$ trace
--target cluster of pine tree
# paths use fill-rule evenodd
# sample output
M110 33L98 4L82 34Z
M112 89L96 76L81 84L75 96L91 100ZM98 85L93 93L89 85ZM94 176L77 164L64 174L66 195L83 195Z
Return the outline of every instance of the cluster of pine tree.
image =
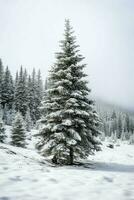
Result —
M35 69L33 69L32 75L28 75L27 71L21 67L19 73L17 71L16 76L14 81L11 74L11 73L8 67L4 70L1 59L0 61L0 105L2 110L4 123L10 125L12 122L12 118L14 118L15 111L16 112L20 112L25 119L29 114L34 125L36 122L40 117L40 111L39 107L43 96L43 81L42 83L40 69L36 75Z
M120 112L116 112L114 111L111 113L106 113L102 115L103 123L100 127L101 131L104 133L104 137L110 137L114 140L116 141L118 139L124 140L128 140L131 142L129 143L134 143L134 117L129 115L129 114L124 113Z
M66 20L64 38L60 43L61 51L56 54L56 62L50 71L47 84L45 88L44 97L43 96L43 87L40 70L36 76L35 69L30 77L25 70L21 66L20 72L15 74L17 75L14 81L7 66L5 72L1 61L0 64L0 103L3 113L3 119L6 124L10 124L12 121L12 127L11 144L16 146L25 147L25 141L26 137L25 130L25 126L29 131L30 129L31 120L34 125L39 118L41 125L40 136L40 141L37 146L41 154L45 156L51 156L52 162L59 164L73 164L75 160L82 158L86 158L89 154L93 154L94 151L100 150L100 143L97 139L97 137L100 133L99 128L100 120L94 108L94 103L90 97L90 90L88 87L88 82L84 79L87 75L83 72L86 65L83 62L84 57L79 52L78 46L76 43L76 39L73 33L72 27L70 25L69 20ZM4 140L3 134L4 134L3 124L0 122L0 133Z
M41 115L40 111L40 107L43 96L43 84L41 76L40 69L37 74L34 68L33 71L31 75L28 74L26 69L20 68L20 71L16 73L16 78L15 76L14 80L8 67L7 66L4 70L4 67L0 58L0 142L4 142L5 138L4 134L5 134L4 124L7 125L13 125L12 132L13 133L12 140L12 144L16 145L16 146L20 143L18 142L17 144L17 135L13 134L16 132L19 136L19 129L14 128L16 123L16 127L17 127L19 122L21 125L23 130L26 129L26 131L30 131L30 130L36 123L39 119ZM25 138L20 136L20 140ZM20 135L22 133L21 129L20 131ZM19 125L20 129L22 128ZM16 141L15 139L16 136Z

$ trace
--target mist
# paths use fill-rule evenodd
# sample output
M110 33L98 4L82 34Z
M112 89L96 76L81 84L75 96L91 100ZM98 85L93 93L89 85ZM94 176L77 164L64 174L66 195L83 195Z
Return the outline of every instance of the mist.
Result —
M33 67L40 69L44 80L47 76L49 70L55 61L55 54L59 49L59 40L63 39L64 23L65 18L69 18L74 29L77 38L77 42L80 46L80 50L83 56L85 56L85 63L87 63L86 71L88 75L89 85L92 90L92 95L105 101L125 107L134 110L134 94L132 90L134 83L134 36L134 1L130 0L83 0L56 0L58 1L50 0L26 0L16 0L12 1L8 0L0 0L0 6L1 10L0 15L0 56L3 62L4 66L8 65L14 75L21 65L27 68L30 73Z

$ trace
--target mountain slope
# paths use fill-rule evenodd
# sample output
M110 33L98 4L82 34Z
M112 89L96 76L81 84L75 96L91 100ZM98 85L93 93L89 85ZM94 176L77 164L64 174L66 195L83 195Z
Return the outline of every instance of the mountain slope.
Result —
M9 146L11 145L0 144L0 200L42 200L46 199L51 200L96 200L114 200L112 199L130 200L134 199L134 147L130 145L125 144L121 144L121 146L117 146L113 149L108 148L106 143L104 143L101 152L99 152L94 156L90 156L89 161L88 168L78 166L76 167L72 166L60 167L53 167L39 155L34 150L30 150Z

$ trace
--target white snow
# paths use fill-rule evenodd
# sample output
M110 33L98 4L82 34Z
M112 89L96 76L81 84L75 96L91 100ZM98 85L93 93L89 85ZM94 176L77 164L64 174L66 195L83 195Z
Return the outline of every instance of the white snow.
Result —
M122 144L119 146L115 146L113 150L107 147L107 143L103 143L102 150L103 151L97 152L95 156L90 156L85 167L81 166L72 166L56 167L52 166L42 157L34 150L19 148L4 144L0 144L0 200L46 200L44 199L53 200L112 200L116 199L121 200L134 200L134 145Z
M73 136L75 140L81 141L81 137L80 137L79 133L78 133L73 129L69 128L68 130Z
M72 125L72 120L68 119L64 120L62 122L63 125L70 126Z

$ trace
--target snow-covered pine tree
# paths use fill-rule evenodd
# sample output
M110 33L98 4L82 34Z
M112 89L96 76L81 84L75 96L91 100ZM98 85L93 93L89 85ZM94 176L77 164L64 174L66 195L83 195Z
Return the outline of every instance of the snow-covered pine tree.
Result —
M85 158L96 150L100 150L99 143L96 137L100 134L98 130L99 120L97 115L94 109L93 101L89 99L90 90L87 85L87 81L83 80L86 76L82 69L86 66L81 62L84 58L79 54L78 45L76 45L76 39L73 35L73 31L68 19L65 24L65 29L64 40L61 41L61 52L57 53L57 60L49 75L49 87L46 93L46 97L42 103L43 107L46 111L46 116L42 116L42 128L40 131L41 140L37 146L41 154L45 156L52 156L52 162L60 164L73 164L74 160L81 158Z
M44 91L45 93L48 88L48 79L46 78L44 86Z
M122 132L123 128L122 122L121 115L119 115L118 120L118 125L117 123L118 127L118 139L122 138L121 137Z
M134 132L134 119L132 117L130 120L130 129L132 135Z
M115 111L113 111L111 118L112 122L111 120L111 133L114 133L114 136L116 132L117 134L117 127L118 129L117 124L117 116Z
M21 147L25 147L25 127L23 118L20 112L17 112L15 116L15 118L13 122L11 136L11 144L15 146Z
M129 144L134 144L134 134L132 134L130 135Z
M0 116L0 142L4 143L5 138L6 138L4 124L2 118Z
M127 113L125 118L126 126L126 130L129 134L130 130L130 118L128 114Z
M6 137L4 125L2 118L2 114L1 105L0 108L0 142L3 143L4 143Z
M2 97L3 83L4 73L4 69L1 58L0 61L0 105L2 105Z
M23 72L23 68L21 67L19 75L18 80L16 83L15 93L14 102L15 109L18 113L18 111L21 112L22 115L25 116L27 109L27 103L28 105L27 98L27 87L26 78Z
M7 65L4 75L3 80L2 96L2 103L4 110L5 108L5 112L7 111L6 115L8 115L8 113L10 113L13 106L14 94L14 85L12 77L9 69Z
M30 113L32 120L35 125L36 121L36 116L37 102L36 104L37 100L36 102L37 98L37 91L36 93L37 89L36 78L36 74L35 69L33 69L32 76L29 76L28 81L28 104L30 109Z
M32 120L30 114L30 109L28 107L25 118L25 123L26 129L28 132L31 131L32 125L33 125Z
M39 69L37 76L36 87L36 102L37 106L36 104L36 110L35 114L36 116L36 120L39 120L41 116L40 109L41 103L43 96L43 84L41 76L41 73Z
M38 72L37 77L36 74L35 69L33 69L32 76L29 76L28 81L28 103L30 110L31 118L34 124L36 124L36 122L40 117L40 105L42 100L43 92L43 84L42 82L40 70Z

